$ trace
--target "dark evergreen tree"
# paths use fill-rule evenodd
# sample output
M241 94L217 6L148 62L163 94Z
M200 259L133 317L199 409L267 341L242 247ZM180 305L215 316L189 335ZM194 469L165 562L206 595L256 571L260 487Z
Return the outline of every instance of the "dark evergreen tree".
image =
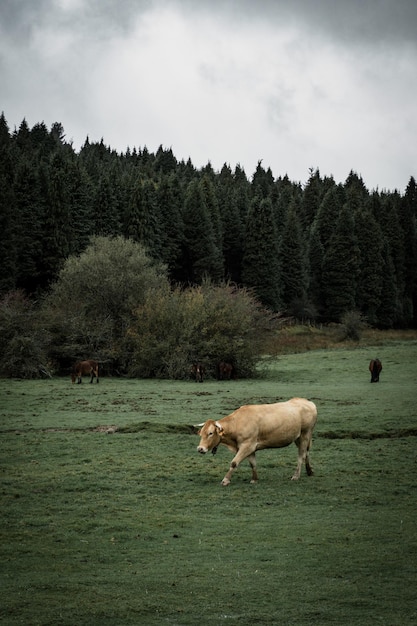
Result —
M211 277L215 282L223 279L223 266L221 252L217 246L215 234L203 192L198 179L194 179L189 184L186 191L183 216L187 278L190 283L201 283L205 276Z
M13 135L14 141L14 145L28 158L30 154L32 145L31 139L31 135L29 127L25 119L24 118L19 127L18 131L15 131Z
M11 139L10 134L9 127L3 111L0 116L0 151L9 148L11 143Z
M324 294L325 314L328 321L339 321L344 313L355 310L356 306L356 296L359 259L359 251L355 234L353 215L348 204L345 204L341 211L332 235L325 250L323 261L322 280Z
M393 328L397 323L400 316L400 306L398 298L398 292L396 282L395 268L391 256L390 246L385 239L383 246L382 257L382 286L380 299L381 303L377 312L378 326L386 329Z
M262 160L258 161L256 170L253 176L252 183L252 190L253 196L258 196L264 199L270 196L274 184L274 180L270 167L266 171L262 166Z
M345 199L345 194L342 186L341 185L330 188L323 198L314 221L314 227L320 239L323 248L326 249L334 232Z
M162 145L158 148L155 159L154 171L159 174L167 175L176 171L177 165L177 161L173 153L172 149L164 150Z
M184 242L184 227L182 214L183 196L177 175L173 172L170 176L163 176L157 190L157 201L159 208L161 223L161 260L167 265L169 276L172 280L179 281L183 278L182 269Z
M404 246L405 250L404 269L404 277L405 281L404 290L404 298L405 322L407 325L411 323L415 326L417 325L417 222L417 188L415 178L411 177L407 186L405 194L401 202L399 218L404 235Z
M229 187L222 198L221 213L223 233L223 254L226 278L236 283L241 283L241 270L243 251L244 228L240 213L237 192L233 187Z
M40 181L43 191L42 196L45 200L43 207L44 211L42 228L43 232L42 241L41 284L43 289L55 279L64 261L70 253L72 248L71 235L71 208L67 170L67 164L62 151L58 149L52 156L48 170L42 167Z
M383 282L383 259L382 255L383 245L383 239L381 230L374 217L370 209L360 209L355 212L355 231L360 253L356 300L356 305L358 309L366 318L369 323L376 326L378 322L378 311L381 305L381 297Z
M0 294L13 289L16 287L17 271L17 248L15 236L16 211L13 181L14 179L14 170L10 147L10 138L8 126L3 114L0 117Z
M303 230L306 230L310 228L317 213L321 202L323 186L319 170L311 168L310 171L310 176L303 192L300 215L300 220Z
M125 236L145 246L151 256L157 259L161 259L161 235L160 230L161 224L159 218L156 200L156 194L154 185L148 178L143 181L137 180L133 187L125 221Z
M306 303L307 287L306 257L299 219L294 200L292 201L288 209L286 219L281 237L280 252L281 282L281 292L283 305L288 314L298 314L303 303Z
M397 191L389 194L384 192L381 197L381 210L379 222L386 242L389 248L389 253L393 263L395 275L395 281L397 296L397 317L395 321L395 325L405 325L409 323L411 314L410 307L406 305L405 298L406 273L405 260L406 249L405 244L405 234L402 227L400 218L401 208L401 198Z
M319 233L316 220L311 228L308 249L309 270L308 281L309 283L307 292L309 301L311 301L320 317L325 318L325 299L323 283L323 272L324 250Z
M40 267L43 257L43 242L45 234L43 230L43 201L39 185L39 173L32 162L28 160L22 154L17 166L13 192L15 213L13 219L14 224L13 228L15 245L16 261L16 286L29 294L36 293L40 280Z
M288 208L290 204L295 198L295 187L286 174L283 178L279 178L275 185L276 195L275 201L273 201L273 207L274 215L278 236L279 236L283 229L286 219Z
M70 208L69 224L70 230L70 254L79 254L86 248L94 231L93 214L93 186L91 181L81 163L78 159L74 158L68 161L68 189ZM114 231L109 234L114 235L118 233Z
M279 253L277 241L277 236L271 201L257 196L252 201L246 222L244 250L242 265L242 279L245 285L252 288L262 303L274 311L281 310L281 295L280 291L281 279L279 260Z
M96 182L94 191L93 208L93 214L94 224L93 231L96 236L114 236L118 234L120 230L120 224L119 215L116 198L114 193L115 188L110 179L108 170L103 168L102 173Z
M219 205L214 184L213 183L208 174L204 174L200 181L201 189L213 228L216 245L220 252L222 250L223 230L222 222L220 216Z

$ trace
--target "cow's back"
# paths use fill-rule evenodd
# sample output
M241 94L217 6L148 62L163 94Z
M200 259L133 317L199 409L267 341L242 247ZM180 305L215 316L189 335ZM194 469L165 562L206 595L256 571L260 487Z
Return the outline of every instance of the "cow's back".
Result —
M273 447L285 447L294 441L304 432L313 431L317 418L317 410L315 404L303 398L294 398L289 401L271 404L255 405L245 405L241 407L225 419L230 419L233 425L233 429L241 442L250 439L257 439L257 449Z

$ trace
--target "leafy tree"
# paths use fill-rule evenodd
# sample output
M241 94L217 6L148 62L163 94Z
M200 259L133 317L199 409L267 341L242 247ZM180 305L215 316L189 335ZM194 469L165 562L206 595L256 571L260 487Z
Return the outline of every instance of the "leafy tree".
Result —
M116 360L121 358L123 342L132 319L133 310L145 302L147 292L167 284L165 268L150 258L145 249L141 244L118 237L114 238L94 237L87 249L81 255L68 258L49 294L45 301L44 311L48 318L55 338L55 358L63 357L74 360L78 357L94 356Z

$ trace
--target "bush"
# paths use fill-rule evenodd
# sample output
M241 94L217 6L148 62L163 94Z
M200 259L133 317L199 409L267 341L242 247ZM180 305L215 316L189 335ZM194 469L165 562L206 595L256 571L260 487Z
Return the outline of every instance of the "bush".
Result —
M35 305L19 290L6 294L0 302L0 375L4 377L31 378L38 378L50 375L47 353L50 339L49 335L41 326Z
M355 341L359 341L362 335L363 330L367 327L366 319L364 317L360 312L356 311L348 311L342 316L341 321L341 334L342 332L341 341L346 339Z
M271 323L271 315L263 309L247 290L230 285L215 286L208 282L201 286L185 289L161 290L148 293L147 302L135 311L135 322L129 332L130 357L129 375L142 377L153 376L181 379L189 376L191 364L197 361L203 362L209 376L215 376L218 362L225 361L232 363L239 376L252 376L261 351L261 338L264 334L265 327Z

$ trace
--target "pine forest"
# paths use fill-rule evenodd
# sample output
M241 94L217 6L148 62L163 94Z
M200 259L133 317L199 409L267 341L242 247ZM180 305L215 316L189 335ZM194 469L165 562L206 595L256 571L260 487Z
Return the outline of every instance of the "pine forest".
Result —
M146 148L128 148L120 154L101 141L92 143L87 139L78 153L66 140L63 126L56 122L49 130L42 121L30 129L25 119L12 133L3 113L0 118L0 268L0 297L10 303L10 294L17 294L35 308L45 298L59 279L69 259L80 257L95 238L139 243L153 262L163 269L172 289L198 288L205 284L247 290L269 313L321 324L338 323L345 312L356 311L371 325L382 329L415 327L417 320L417 192L415 179L411 174L406 190L368 190L360 176L353 169L342 184L312 168L306 174L306 183L293 182L285 175L275 178L269 168L260 161L250 178L239 165L233 169L225 163L219 173L209 164L197 170L190 161L177 161L172 149L160 147L154 154Z

